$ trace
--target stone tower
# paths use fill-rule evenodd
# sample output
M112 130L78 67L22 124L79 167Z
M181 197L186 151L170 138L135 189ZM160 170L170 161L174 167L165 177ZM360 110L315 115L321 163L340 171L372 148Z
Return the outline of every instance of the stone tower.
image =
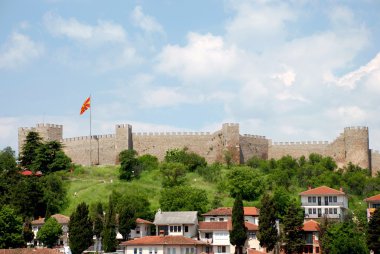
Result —
M224 151L227 151L231 153L232 157L232 162L239 164L240 162L240 135L239 124L235 123L226 123L222 125L222 134L224 138Z
M115 130L116 135L115 140L115 153L116 157L115 160L116 164L119 163L118 156L121 151L126 150L133 149L132 130L132 126L128 124L119 124L121 125L116 125Z
M363 168L370 168L369 143L368 127L346 127L344 130L345 155L345 159L346 163L351 162L358 165Z

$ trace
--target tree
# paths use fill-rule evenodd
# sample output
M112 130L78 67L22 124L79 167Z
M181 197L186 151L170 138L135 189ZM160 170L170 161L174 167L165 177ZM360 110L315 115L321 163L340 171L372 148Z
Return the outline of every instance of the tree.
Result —
M232 211L232 229L230 232L230 240L231 244L236 246L235 249L235 254L241 254L243 253L242 249L244 245L247 238L247 228L245 227L244 212L243 204L241 195L239 194L238 194L235 199L234 205Z
M24 244L22 232L22 221L21 217L17 216L14 210L8 206L3 206L0 210L0 249L16 248L20 247Z
M279 218L280 222L283 222L283 218L286 213L288 208L290 204L290 198L285 188L281 186L280 186L276 188L273 194L273 200L275 207L276 213L276 217Z
M67 192L62 180L58 175L52 174L51 174L41 177L40 179L43 192L43 200L46 204L46 213L47 213L51 215L58 213L62 208L64 208L67 203L67 195L66 197Z
M73 254L80 254L90 246L91 246L93 236L91 219L89 217L89 212L87 204L83 202L77 206L76 210L72 213L70 217L69 228L70 240L69 245L71 250Z
M264 182L264 178L261 172L246 166L241 167L234 167L228 172L227 176L228 188L232 197L236 197L237 194L241 194L244 200L255 200L263 193L265 184Z
M25 142L22 148L22 150L20 156L20 164L25 167L29 167L35 160L37 156L37 150L42 144L42 139L39 134L38 132L31 131L27 134Z
M185 167L182 163L174 162L165 162L160 165L160 171L163 177L162 184L163 187L171 187L178 186L184 184L185 180L186 171Z
M165 157L165 162L183 163L188 171L193 172L198 168L207 166L207 162L206 162L205 158L193 152L189 152L187 148L182 148L184 149L172 149L167 151Z
M17 166L15 156L15 152L10 148L12 147L7 147L0 151L0 172L11 172L16 170Z
M71 165L71 159L67 156L65 154L62 149L62 144L57 141L51 141L44 143L39 146L36 151L36 156L31 166L35 171L39 170L46 174L49 173L58 171L63 170L67 170Z
M300 205L295 201L290 203L283 220L284 229L283 227L284 235L283 239L285 246L285 253L287 254L298 253L302 253L305 242L304 237L303 230L304 212Z
M259 216L259 232L258 237L261 246L266 248L268 252L269 251L273 250L277 243L279 239L278 232L276 224L276 212L274 203L272 198L267 194L265 194L262 199L261 202L262 205L261 210L262 211Z
M50 217L50 218L46 220L44 224L38 232L37 235L37 239L39 239L43 244L49 248L50 248L54 247L57 243L57 241L62 234L62 227L57 221L54 217Z
M26 220L23 226L23 230L22 232L25 244L26 243L31 242L34 238L34 233L33 233L30 220Z
M376 209L371 218L369 222L368 229L367 240L368 248L374 252L374 254L379 254L380 252L380 209Z
M103 208L102 203L98 202L96 205L95 211L93 215L92 222L93 220L93 232L97 239L99 239L103 230L103 219L104 221Z
M139 161L137 158L137 153L135 150L131 149L129 150L124 150L119 154L120 168L120 173L119 177L120 179L129 181L138 176L141 170L141 166Z
M143 171L147 170L148 171L155 169L157 169L159 164L158 159L157 157L149 154L145 154L145 155L140 156L139 155L138 160L141 166Z
M108 208L106 213L105 216L105 221L103 230L102 235L102 240L103 248L104 252L115 252L116 250L117 243L116 236L116 221L115 206L114 201L111 194L109 198Z
M161 197L159 201L162 210L169 211L197 211L200 213L205 213L208 209L208 200L207 196L206 191L188 186L178 186L171 188L164 188L161 192Z

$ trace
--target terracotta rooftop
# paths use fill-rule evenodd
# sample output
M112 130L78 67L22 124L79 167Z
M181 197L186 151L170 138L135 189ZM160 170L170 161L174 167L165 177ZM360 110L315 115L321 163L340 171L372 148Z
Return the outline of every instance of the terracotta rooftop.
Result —
M266 252L264 252L252 249L247 249L247 254L266 254Z
M146 245L207 245L207 243L182 236L144 236L146 237L139 238L132 240L126 241L121 243L121 245L127 246Z
M369 197L365 199L363 200L367 202L370 201L380 201L380 194L377 194L377 195Z
M41 248L19 248L17 249L0 249L0 253L3 254L60 254L59 249Z
M71 219L67 216L60 214L55 214L50 217L52 217L56 219L59 224L68 224L70 220ZM33 225L41 225L45 223L45 218L39 218L41 219L34 220L30 223Z
M342 191L339 191L326 186L321 186L316 188L310 189L300 193L300 195L344 195L346 194Z
M136 223L143 224L154 224L152 222L139 218L137 218L136 221Z
M226 222L199 222L199 230L221 230L228 231L232 230L232 222L230 221ZM252 223L246 222L245 223L246 228L250 231L257 231L258 229L258 225Z
M33 175L33 172L29 170L24 170L20 172L22 175L27 176Z
M221 207L212 210L204 214L201 215L203 216L232 216L232 207ZM259 216L259 209L255 207L244 207L244 215L249 216Z
M303 230L306 231L319 231L319 223L313 220L309 220L309 221L304 222Z

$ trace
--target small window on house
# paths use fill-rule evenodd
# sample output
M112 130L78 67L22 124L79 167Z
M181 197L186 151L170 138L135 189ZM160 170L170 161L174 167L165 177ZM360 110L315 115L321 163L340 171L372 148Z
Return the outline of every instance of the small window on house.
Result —
M333 196L333 202L337 202L337 196Z
M252 239L256 239L256 232L249 231L251 232L248 233L249 238Z
M134 248L134 254L137 254L137 248Z
M210 221L215 221L215 219L216 218L212 217L211 216Z
M154 254L158 254L158 249L156 248L154 248Z
M320 239L319 238L319 233L317 232L314 233L315 239L316 240Z
M334 214L337 214L337 208L334 208Z
M328 214L328 208L325 208L325 214Z
M224 218L219 218L219 221L224 221Z
M189 227L188 226L184 226L184 232L188 232L189 231Z
M316 253L319 253L319 247L316 247Z
M309 195L308 199L308 203L311 203L312 201L312 199Z
M332 202L332 196L329 196L329 202Z
M174 232L173 226L170 226L170 232Z
M329 208L329 214L333 214L333 208Z
M142 254L142 248L139 248L139 254Z
M152 248L150 246L149 250L149 254L153 254Z
M177 232L182 232L182 227L180 226L177 227Z
M226 246L218 246L218 247L217 250L218 248L218 253L226 253Z
M313 214L316 214L316 208L313 208Z
M309 208L308 210L308 214L312 214L312 208Z
M311 197L313 198L313 203L316 203L316 197L315 196Z

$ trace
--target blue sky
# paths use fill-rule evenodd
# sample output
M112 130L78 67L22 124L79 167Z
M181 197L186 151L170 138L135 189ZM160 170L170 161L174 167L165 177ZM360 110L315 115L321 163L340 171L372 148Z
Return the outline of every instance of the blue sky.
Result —
M17 149L17 128L43 122L64 125L64 137L84 136L89 134L89 114L79 115L80 107L88 95L92 94L92 134L114 134L114 124L131 123L135 132L152 131L217 131L224 122L240 122L241 133L264 135L275 141L333 140L346 126L368 126L370 131L370 148L380 151L380 18L380 2L376 0L350 1L275 0L229 1L216 0L108 1L72 0L0 1L0 148L7 146Z

